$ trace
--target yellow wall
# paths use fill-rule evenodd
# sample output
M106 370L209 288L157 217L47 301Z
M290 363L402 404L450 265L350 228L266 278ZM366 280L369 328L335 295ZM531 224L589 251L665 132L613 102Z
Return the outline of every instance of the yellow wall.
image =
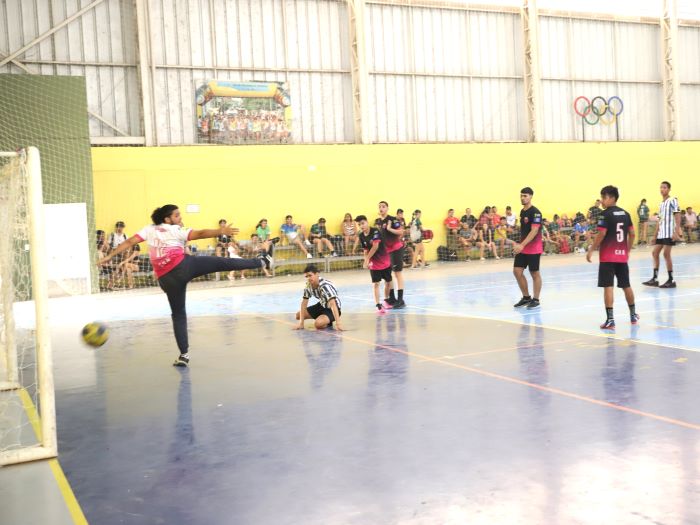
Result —
M111 232L115 220L125 220L130 235L148 223L153 208L170 202L180 206L187 226L213 229L221 217L233 222L247 236L260 218L267 217L274 232L289 212L297 222L309 226L321 216L328 220L329 233L337 233L345 211L375 217L378 200L388 200L392 211L401 206L409 215L416 208L422 209L424 227L434 229L437 241L428 245L428 254L434 257L436 247L444 241L443 220L449 207L454 207L459 217L468 206L476 216L486 205L497 205L502 214L508 204L519 210L519 189L529 184L535 191L533 202L550 219L553 213L585 212L596 198L602 185L615 184L621 189L620 205L633 214L642 197L647 198L653 213L660 199L658 189L661 180L670 180L682 206L700 204L700 142L637 143L485 144L426 145L332 145L262 146L194 146L150 148L101 147L92 149L97 227ZM185 213L186 204L200 204L199 214Z

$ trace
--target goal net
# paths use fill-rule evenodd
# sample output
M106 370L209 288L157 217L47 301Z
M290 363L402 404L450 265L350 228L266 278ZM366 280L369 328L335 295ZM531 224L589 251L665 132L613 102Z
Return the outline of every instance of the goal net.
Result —
M0 254L0 466L56 456L56 435L54 393L48 320L47 263L45 243L40 241L44 236L44 218L39 151L32 147L16 152L0 153Z

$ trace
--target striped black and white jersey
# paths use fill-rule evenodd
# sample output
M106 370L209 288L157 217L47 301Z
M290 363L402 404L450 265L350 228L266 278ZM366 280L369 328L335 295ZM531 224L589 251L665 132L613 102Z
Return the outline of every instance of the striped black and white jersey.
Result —
M657 234L657 239L672 238L675 231L675 214L680 213L681 212L677 198L673 197L669 197L660 204L659 213L659 218Z
M320 278L318 288L312 288L311 284L307 283L303 296L304 299L309 299L312 297L317 298L323 308L329 308L329 301L335 298L337 307L340 311L341 305L337 290L333 284L333 283L323 278Z

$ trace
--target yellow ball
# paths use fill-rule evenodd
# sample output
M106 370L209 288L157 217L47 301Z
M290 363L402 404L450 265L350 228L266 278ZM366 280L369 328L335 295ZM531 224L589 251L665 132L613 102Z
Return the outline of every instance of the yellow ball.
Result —
M108 328L105 324L98 322L91 322L84 326L82 333L82 337L85 343L93 347L101 347L108 340L109 336Z

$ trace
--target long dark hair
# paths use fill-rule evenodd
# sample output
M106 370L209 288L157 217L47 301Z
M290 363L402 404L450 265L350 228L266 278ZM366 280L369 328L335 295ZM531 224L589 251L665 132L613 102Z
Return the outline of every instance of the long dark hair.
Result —
M156 225L163 224L166 218L171 216L175 210L179 209L177 205L171 204L167 204L163 206L154 210L151 216L152 222Z
M267 222L267 219L263 218L258 222L258 223L256 227L256 229L259 227L261 227L263 222Z

